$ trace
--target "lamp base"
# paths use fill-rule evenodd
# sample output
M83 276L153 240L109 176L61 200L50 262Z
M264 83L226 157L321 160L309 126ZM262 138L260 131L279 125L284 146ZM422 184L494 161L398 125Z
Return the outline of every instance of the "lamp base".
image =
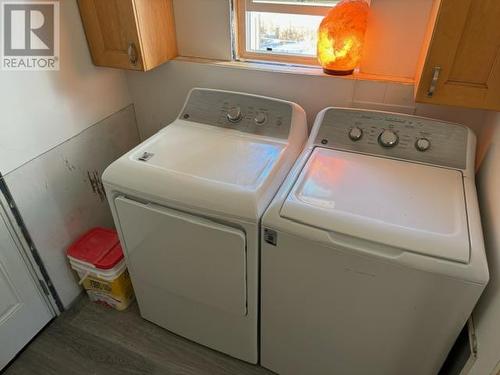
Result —
M354 69L348 70L335 70L323 68L324 73L331 75L340 75L338 76L352 75L354 71Z

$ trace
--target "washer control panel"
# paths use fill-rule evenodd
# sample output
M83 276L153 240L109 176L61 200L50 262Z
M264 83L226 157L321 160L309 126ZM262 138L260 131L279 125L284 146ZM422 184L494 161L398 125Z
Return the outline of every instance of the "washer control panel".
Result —
M466 169L468 129L461 125L407 115L373 111L330 108L326 112L314 143L319 146L371 154L427 163L459 169Z
M191 94L179 118L188 121L220 127L233 129L244 132L277 138L288 139L291 126L293 108L290 104L283 102L256 96L212 90L194 89Z

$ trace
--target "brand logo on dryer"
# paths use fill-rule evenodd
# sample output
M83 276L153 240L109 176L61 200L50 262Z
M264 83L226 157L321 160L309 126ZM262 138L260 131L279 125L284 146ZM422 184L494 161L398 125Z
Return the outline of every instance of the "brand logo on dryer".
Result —
M154 153L146 152L145 152L137 159L140 161L146 162L150 160L154 155Z

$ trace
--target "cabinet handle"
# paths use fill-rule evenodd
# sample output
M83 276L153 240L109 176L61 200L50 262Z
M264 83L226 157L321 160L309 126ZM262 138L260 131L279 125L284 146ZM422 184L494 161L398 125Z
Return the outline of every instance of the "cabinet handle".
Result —
M441 70L441 67L437 66L438 67L434 67L433 72L431 83L427 94L428 97L432 97L434 94L436 90L437 85L439 78Z
M138 57L136 48L134 43L129 43L127 53L128 51L128 54L129 60L132 65L136 65L138 61Z

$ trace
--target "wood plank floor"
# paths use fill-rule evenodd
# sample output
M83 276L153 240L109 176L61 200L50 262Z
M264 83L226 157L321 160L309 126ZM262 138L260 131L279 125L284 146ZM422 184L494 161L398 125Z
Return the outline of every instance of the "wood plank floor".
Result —
M3 375L102 375L154 374L211 375L269 375L274 373L257 366L253 366L184 339L142 319L135 303L124 312L120 312L89 302L85 296L77 302L74 307L56 319L40 333L5 371Z

